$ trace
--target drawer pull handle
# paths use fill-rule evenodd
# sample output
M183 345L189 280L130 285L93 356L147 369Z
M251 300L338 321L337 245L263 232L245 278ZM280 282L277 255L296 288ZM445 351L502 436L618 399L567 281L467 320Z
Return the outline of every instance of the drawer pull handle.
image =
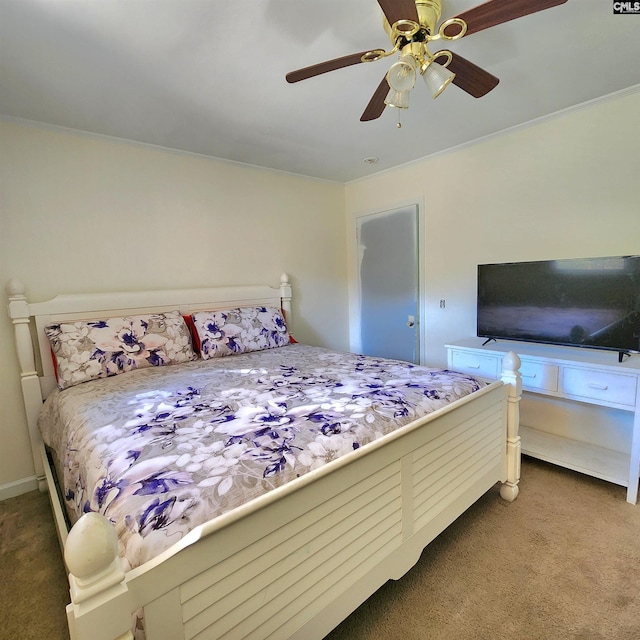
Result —
M478 364L470 364L468 365L470 369L480 369L480 365Z
M528 378L535 379L537 376L537 374L533 373L535 374L521 374L521 377L524 378Z
M599 384L595 383L588 383L588 387L597 390L603 390L603 391L608 389L608 385Z

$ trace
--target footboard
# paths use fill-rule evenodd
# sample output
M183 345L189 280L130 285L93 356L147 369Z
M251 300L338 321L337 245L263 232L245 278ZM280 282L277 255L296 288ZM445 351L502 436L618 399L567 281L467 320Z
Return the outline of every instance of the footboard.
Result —
M517 426L520 389L517 355L506 357L504 379L375 442L314 471L234 511L193 530L184 540L147 564L123 575L116 560L114 534L105 518L89 513L70 531L65 556L71 573L72 601L67 610L72 640L109 640L130 638L131 613L142 607L147 640L271 638L320 639L390 578L399 579L418 559L425 546L498 481L504 483L502 497L511 500L517 496L520 448Z

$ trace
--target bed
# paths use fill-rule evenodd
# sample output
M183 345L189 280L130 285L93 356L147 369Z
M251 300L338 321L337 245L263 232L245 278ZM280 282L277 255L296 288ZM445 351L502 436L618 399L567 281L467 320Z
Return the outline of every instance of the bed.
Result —
M277 287L264 285L161 291L63 295L45 302L27 302L23 285L15 280L7 284L10 316L14 325L25 408L37 474L43 490L48 490L69 575L71 602L66 609L72 640L147 640L271 638L321 639L389 579L399 579L418 559L426 545L497 482L504 500L517 498L520 467L518 407L521 391L517 354L504 357L502 380L489 384L461 374L300 345L291 338L291 287L285 274ZM142 317L144 329L165 350L144 352L150 363L164 352L174 354L169 366L133 367L119 376L107 370L115 364L101 352L101 365L68 357L66 332L77 333L79 326L99 334L108 319ZM237 348L250 339L229 339L231 325L255 330L256 349ZM61 415L77 419L63 440L51 426ZM83 431L95 412L104 419L98 430ZM124 494L143 505L134 517ZM191 493L192 484L203 485L206 498ZM95 453L109 451L102 469ZM201 439L201 431L217 434L215 441ZM217 505L213 512L200 507L205 502ZM254 314L243 326L247 309ZM190 332L185 339L183 317ZM125 431L135 438L125 442Z

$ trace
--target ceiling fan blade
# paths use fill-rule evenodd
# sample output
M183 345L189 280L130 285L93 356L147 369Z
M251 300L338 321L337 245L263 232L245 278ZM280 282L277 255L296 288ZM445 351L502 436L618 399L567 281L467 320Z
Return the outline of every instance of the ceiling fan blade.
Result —
M499 79L473 63L458 55L454 54L447 68L456 74L452 83L471 95L476 98L482 97L496 87L499 82Z
M363 51L313 65L290 72L285 76L288 83L293 83L338 69L357 64L362 62L362 56L370 51Z
M564 4L568 0L491 0L456 16L467 23L467 35L528 15ZM455 25L450 25L444 30L446 36L452 36L459 32L459 27Z
M382 114L386 106L384 101L389 91L389 87L386 76L386 73L382 81L377 88L365 109L360 119L362 122L373 120L379 118Z
M419 19L417 10L415 0L377 0L390 26L399 20L410 20L419 23Z

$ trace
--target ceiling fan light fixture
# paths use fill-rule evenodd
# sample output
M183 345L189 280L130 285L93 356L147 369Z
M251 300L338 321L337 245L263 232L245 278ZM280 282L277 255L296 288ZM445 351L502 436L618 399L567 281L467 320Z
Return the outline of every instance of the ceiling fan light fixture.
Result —
M409 101L410 91L399 91L391 88L384 101L386 105L400 109L409 109Z
M436 62L432 61L427 65L422 74L423 79L433 98L434 99L438 97L455 78L455 74L446 67Z
M457 87L475 98L483 97L497 86L499 79L476 65L456 54L454 61L452 52L445 49L432 54L428 46L433 42L454 41L466 36L522 17L565 4L569 0L489 0L441 22L443 0L377 0L383 15L383 25L392 46L391 50L377 49L369 50L329 60L290 72L285 77L288 83L293 83L339 69L362 63L372 62L400 52L401 59L389 69L373 94L360 119L363 123L379 118L388 105L406 109L408 105L408 93L413 87L419 72L435 100L453 80ZM445 56L446 62L436 62ZM449 69L451 65L455 73Z

